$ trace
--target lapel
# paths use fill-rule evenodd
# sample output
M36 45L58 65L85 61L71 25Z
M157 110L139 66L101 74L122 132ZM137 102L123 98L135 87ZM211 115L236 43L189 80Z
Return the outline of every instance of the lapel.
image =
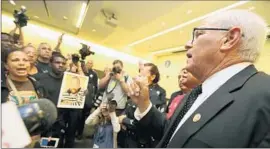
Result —
M251 65L246 68L234 76L230 79L216 91L197 109L177 131L177 132L171 141L168 145L169 148L176 147L183 147L189 138L193 135L198 131L212 119L223 109L229 106L235 100L232 94L229 94L241 88L245 83L248 79L257 73L257 71L254 66L255 65ZM196 114L200 114L201 115L200 119L196 122L193 122L193 119Z
M168 130L170 130L173 124L173 123L176 119L184 105L184 104L188 98L188 96L191 94L189 93L187 94L186 94L183 100L177 107L177 108L170 119L168 123L167 127L165 127L166 131L165 131L163 136L161 140L157 146L156 147L156 148L160 148L162 147L164 142L167 137L169 132Z

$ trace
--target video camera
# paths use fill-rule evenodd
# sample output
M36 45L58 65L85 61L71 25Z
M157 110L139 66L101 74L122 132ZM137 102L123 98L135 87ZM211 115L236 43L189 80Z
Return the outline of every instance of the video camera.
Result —
M29 17L25 15L26 9L25 7L20 7L22 8L18 11L19 10L14 10L14 11L13 15L15 19L14 22L15 24L20 26L21 27L27 26L27 22L29 19Z
M90 55L94 55L95 53L96 52L92 52L90 49L90 46L84 45L86 44L81 43L82 47L79 51L79 54L72 54L72 62L76 64L77 63L80 61L80 57L82 60L85 60L86 57Z

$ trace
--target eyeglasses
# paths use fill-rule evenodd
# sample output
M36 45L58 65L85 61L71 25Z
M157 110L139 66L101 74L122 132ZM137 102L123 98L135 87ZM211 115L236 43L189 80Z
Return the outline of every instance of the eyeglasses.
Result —
M194 27L192 36L192 40L191 44L193 44L194 40L197 39L198 36L202 34L202 32L198 32L196 31L203 30L209 30L224 31L229 31L229 29L221 28L195 28Z

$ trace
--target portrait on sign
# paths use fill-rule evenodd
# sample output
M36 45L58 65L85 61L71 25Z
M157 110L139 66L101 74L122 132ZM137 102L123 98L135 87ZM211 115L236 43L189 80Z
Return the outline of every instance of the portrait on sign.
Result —
M67 108L82 109L84 106L87 90L88 82L88 77L75 74L67 72L65 72L62 83L57 107L60 108Z

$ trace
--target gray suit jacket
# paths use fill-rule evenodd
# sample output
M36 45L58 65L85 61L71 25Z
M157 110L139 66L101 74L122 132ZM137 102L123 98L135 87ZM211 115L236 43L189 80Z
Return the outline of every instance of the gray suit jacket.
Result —
M167 147L174 148L181 148L185 147L202 148L210 147L221 148L234 148L257 147L270 147L270 77L264 73L257 71L253 65L251 65L234 76L223 85L204 102L177 131ZM147 133L151 133L154 138L160 141L157 147L164 147L164 140L172 126L173 121L175 121L178 114L181 111L183 104L180 104L169 121L153 107L151 109L138 123L138 128ZM201 118L195 123L193 119L196 114L200 114ZM185 102L188 96L187 95L183 102Z

